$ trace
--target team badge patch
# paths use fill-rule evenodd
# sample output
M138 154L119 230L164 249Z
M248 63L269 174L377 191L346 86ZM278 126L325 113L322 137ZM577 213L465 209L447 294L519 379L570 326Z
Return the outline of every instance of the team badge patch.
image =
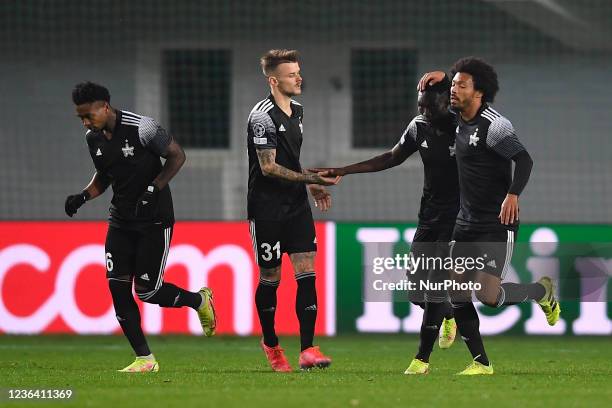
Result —
M121 149L125 158L126 158L129 156L134 156L134 148L133 146L129 146L128 141L126 138L125 143L125 147L124 147Z
M469 142L468 144L473 146L477 146L477 144L480 139L477 135L478 133L478 129L477 127L473 134L469 135Z
M263 136L265 133L265 126L261 123L256 123L254 124L253 125L253 131L255 136L259 138Z

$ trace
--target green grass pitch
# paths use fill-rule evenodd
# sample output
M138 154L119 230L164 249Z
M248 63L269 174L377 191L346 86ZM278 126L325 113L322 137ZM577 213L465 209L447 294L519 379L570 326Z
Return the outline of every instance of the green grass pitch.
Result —
M295 407L417 407L421 406L478 407L597 407L612 406L612 343L609 338L543 337L487 337L485 343L496 372L493 376L464 378L453 375L469 363L469 353L460 338L450 350L435 349L432 358L432 372L426 376L407 376L403 374L417 347L418 337L411 335L357 335L319 339L322 350L334 357L330 369L284 374L271 373L255 338L219 337L213 338L173 336L150 337L150 344L160 364L160 373L128 374L114 372L133 361L126 339L120 336L99 337L79 336L0 336L0 384L3 394L0 404L8 407L23 406L133 407ZM74 400L61 402L7 402L7 388L72 388L75 392ZM296 368L299 344L296 338L280 338L291 364Z

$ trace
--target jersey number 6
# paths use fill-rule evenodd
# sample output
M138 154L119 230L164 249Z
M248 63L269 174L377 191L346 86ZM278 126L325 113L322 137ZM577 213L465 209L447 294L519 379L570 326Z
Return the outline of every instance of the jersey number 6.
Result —
M114 264L113 266L112 254L109 252L107 252L106 255L106 267L108 272L110 272L113 270Z

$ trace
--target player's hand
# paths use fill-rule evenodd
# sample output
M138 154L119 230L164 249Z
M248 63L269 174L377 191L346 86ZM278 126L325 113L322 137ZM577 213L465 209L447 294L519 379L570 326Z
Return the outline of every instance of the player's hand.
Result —
M89 197L88 191L84 191L80 193L68 196L65 201L65 211L68 216L73 217L76 213L79 208L86 202Z
M315 184L318 184L324 186L328 186L337 185L343 177L339 176L328 176L326 172L318 172L316 175L315 180Z
M314 169L309 169L310 171L318 173L322 173L324 176L329 177L335 177L339 176L342 177L346 175L346 171L342 168L312 168Z
M312 184L327 186L337 185L340 181L342 177L338 176L327 176L326 171L318 171L315 169L310 168L308 169L303 169L302 172L309 175L309 176L305 181L307 185Z
M308 188L311 194L315 201L315 207L319 208L323 212L327 211L332 207L331 195L324 186L315 184L309 184Z
M159 190L157 186L152 184L147 187L143 193L139 198L136 204L135 212L135 216L141 218L153 218L157 211L157 207L158 201Z
M432 71L434 72L429 72L423 75L420 80L417 87L417 91L424 91L428 85L433 85L439 82L443 81L446 75L443 71Z
M519 218L519 211L518 196L514 194L507 194L501 206L500 214L497 216L500 218L500 222L505 225L510 225L515 223Z

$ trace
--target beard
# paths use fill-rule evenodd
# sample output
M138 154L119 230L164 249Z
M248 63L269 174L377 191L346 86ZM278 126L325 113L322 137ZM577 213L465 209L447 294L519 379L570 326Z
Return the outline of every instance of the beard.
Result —
M302 94L301 93L301 86L300 88L296 87L279 87L279 90L285 95L289 97L291 97Z
M461 112L465 110L467 106L465 105L467 104L460 102L462 101L457 101L454 105L451 101L450 107L453 111L457 112Z

